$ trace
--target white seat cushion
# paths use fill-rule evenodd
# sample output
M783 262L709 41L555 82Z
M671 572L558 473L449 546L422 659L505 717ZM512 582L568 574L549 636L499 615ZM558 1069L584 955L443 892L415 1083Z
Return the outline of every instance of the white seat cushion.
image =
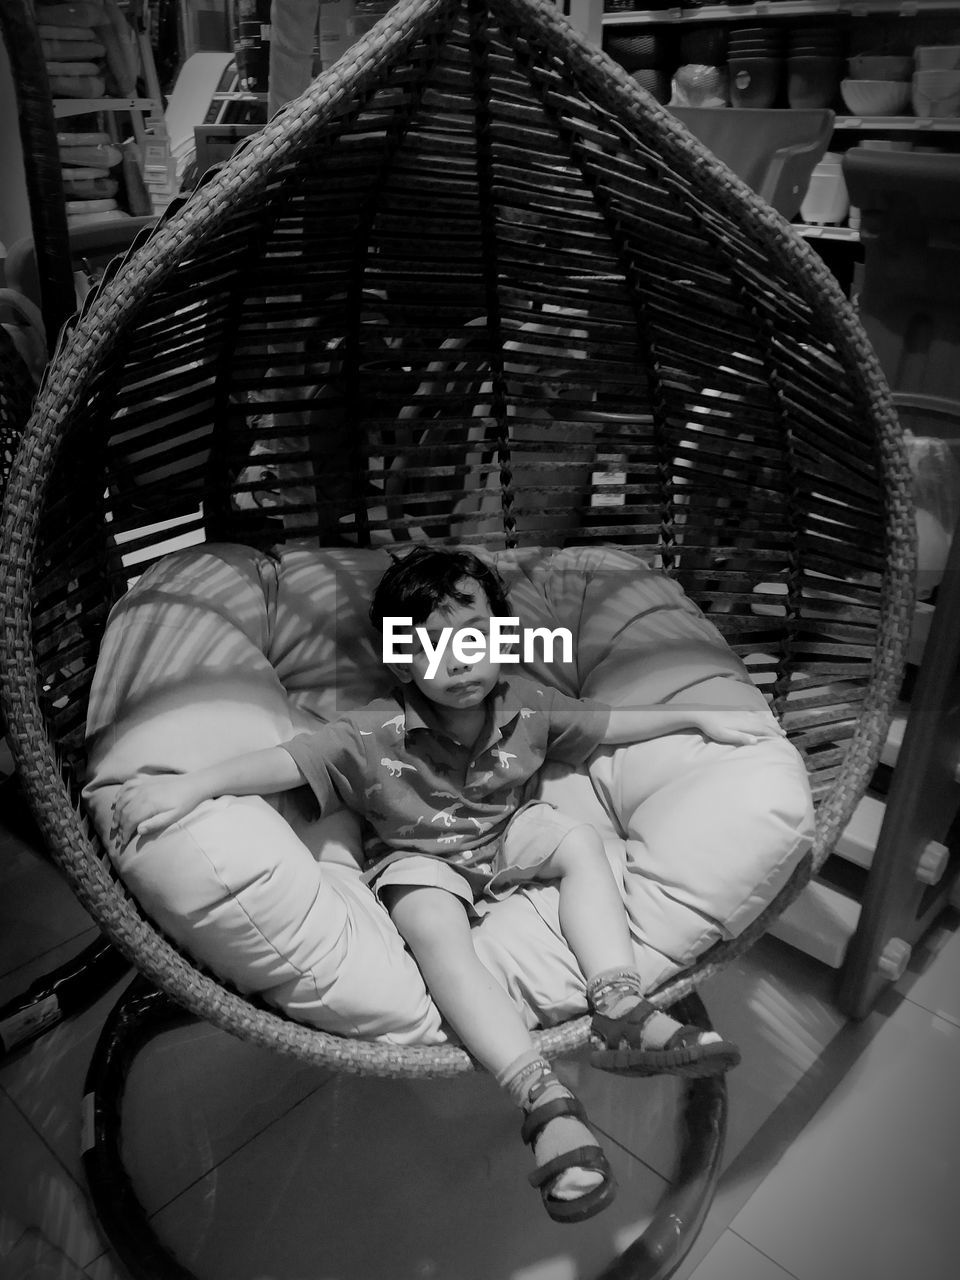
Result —
M210 546L171 555L148 570L110 615L90 701L86 803L109 848L110 808L119 784L137 771L182 770L280 742L389 688L366 616L371 591L389 561L385 551L293 549L273 558L242 547ZM257 993L293 1017L334 1032L406 1043L434 1043L446 1034L420 976L386 914L359 878L359 827L343 809L312 821L312 798L304 791L285 796L279 810L258 799L212 801L176 827L111 853L125 882L147 913L179 946L243 991ZM736 749L688 733L596 753L588 768L575 773L549 766L543 773L544 796L597 825L622 888L641 970L651 987L679 972L718 938L739 933L773 897L809 845L813 814L805 772L796 751L780 738ZM677 585L624 550L505 551L492 557L506 579L521 626L569 627L575 642L570 660L526 664L527 673L566 692L626 704L683 698L726 705L765 705L736 656ZM514 997L529 1025L553 1023L585 1010L583 980L559 930L556 889L540 885L494 906L475 928L477 951Z

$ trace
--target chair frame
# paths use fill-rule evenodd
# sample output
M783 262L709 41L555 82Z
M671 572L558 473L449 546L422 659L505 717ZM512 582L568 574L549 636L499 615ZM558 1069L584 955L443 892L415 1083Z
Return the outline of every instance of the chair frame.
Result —
M579 532L559 541L646 547L715 620L736 652L768 654L766 693L810 767L817 809L813 848L773 903L737 939L722 942L652 996L659 1005L673 1005L753 943L822 865L847 822L877 763L900 683L913 605L914 524L910 476L896 413L864 332L826 267L789 226L598 50L567 26L547 0L403 0L295 103L290 104L117 263L61 336L9 479L0 531L0 671L3 705L21 781L52 852L82 903L143 976L191 1013L241 1037L334 1071L388 1077L451 1076L476 1069L459 1046L398 1047L341 1038L294 1022L242 997L182 955L146 920L119 882L79 802L86 695L108 609L129 581L113 536L126 530L146 562L164 555L166 534L137 532L151 514L204 508L185 525L210 540L230 537L262 547L278 539L276 523L253 528L232 513L226 476L255 438L241 397L229 398L233 361L217 356L214 421L191 418L184 372L170 393L169 429L135 406L132 452L115 445L126 426L115 407L176 363L166 345L138 353L133 339L165 324L177 326L238 246L269 244L301 163L346 181L335 167L379 104L400 101L406 122L422 103L413 73L449 65L444 93L477 93L475 128L449 124L471 150L479 176L481 240L489 250L496 146L546 144L540 119L558 129L557 154L576 156L586 191L602 201L602 226L616 237L651 365L624 364L626 383L649 391L653 441L630 456L622 511L648 513L604 524L588 502ZM510 471L518 437L503 378L509 330L495 262L480 263L497 434L494 465L502 495L503 527L487 536L454 521L442 539L511 547L531 540L540 484L568 494L564 465L551 462L526 494L513 490ZM378 428L370 416L337 438L344 457L312 445L310 459L329 486L353 484L351 539L402 538L437 488L405 489L399 516L372 512L366 499L375 464L386 473L381 447L366 448ZM739 404L744 425L732 434L694 404L670 362L680 350L697 377L750 341L765 376ZM554 293L613 311L627 285L603 267L584 284L561 267L570 246L549 241L541 252ZM364 330L360 292L352 275L342 305L331 291L322 306L349 314L338 384L347 405L358 406ZM495 89L508 55L544 90L536 124L496 114ZM594 335L572 384L583 387L584 421L596 419L596 397L607 397L607 345ZM537 1045L548 1057L577 1050L590 1040L588 1016L536 1032ZM691 311L685 271L717 285L717 310L710 326ZM190 332L237 337L239 298ZM473 195L457 204L457 158L444 163L444 194L462 220L472 216ZM314 532L337 527L344 511L319 491ZM715 397L732 394L740 375L720 371L706 387ZM510 181L533 203L543 194L514 163ZM298 223L317 256L329 251L314 221ZM377 133L386 166L407 135ZM755 460L771 456L782 429L784 461L768 473ZM261 348L254 363L266 383L283 387ZM291 365L289 405L308 371ZM772 563L783 596L774 602L765 587ZM762 522L775 506L783 522L769 538ZM458 308L460 325L476 312L476 292ZM390 441L415 462L419 441ZM426 333L431 317L420 314L409 333ZM306 192L323 208L323 183ZM526 279L540 279L540 261L531 262ZM447 136L442 117L429 136ZM550 207L539 226L562 216Z

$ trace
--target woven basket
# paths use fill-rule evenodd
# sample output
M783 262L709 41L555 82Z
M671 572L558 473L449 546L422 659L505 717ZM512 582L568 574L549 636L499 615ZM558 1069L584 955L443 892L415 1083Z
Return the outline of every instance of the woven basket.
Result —
M602 53L570 29L543 0L405 0L112 269L58 346L8 486L3 518L0 594L4 704L22 780L50 846L86 908L145 975L192 1011L237 1034L336 1069L385 1075L450 1075L473 1067L458 1047L402 1049L328 1036L250 1004L182 957L138 914L77 807L87 697L107 612L136 570L166 552L172 518L180 535L268 546L294 537L328 545L382 545L419 537L489 546L620 544L645 551L674 576L744 658L807 762L818 809L814 853L758 924L657 993L671 1003L753 941L828 854L873 772L898 689L913 600L913 514L900 430L875 358L852 311L816 254ZM545 1053L583 1045L589 1026L583 1017L540 1034Z

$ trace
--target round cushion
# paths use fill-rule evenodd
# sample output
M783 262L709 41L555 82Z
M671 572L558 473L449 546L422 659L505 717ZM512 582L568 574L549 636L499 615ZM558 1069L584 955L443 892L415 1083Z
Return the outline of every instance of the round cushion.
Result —
M384 550L292 548L271 556L238 546L205 546L171 554L148 569L110 614L90 699L85 803L125 883L150 918L186 952L244 992L255 993L291 1016L330 1031L403 1043L435 1043L447 1034L416 967L382 907L360 880L360 824L345 809L327 811L319 821L306 788L270 801L224 797L203 805L172 828L119 849L110 846L111 804L122 781L139 771L185 770L274 744L364 703L391 687L367 619L368 598L390 559ZM719 938L741 931L777 892L809 845L813 808L798 753L779 737L742 749L709 742L692 732L625 747L601 748L579 772L549 764L542 772L542 795L598 827L623 892L641 970L652 987L678 972ZM609 548L525 549L493 554L522 627L569 628L573 652L550 661L541 650L522 669L571 695L650 705L679 697L729 706L766 706L740 661L677 584L630 553ZM528 888L490 909L474 927L478 953L515 999L529 1026L552 1023L585 1011L583 979L559 929L557 889L547 885Z

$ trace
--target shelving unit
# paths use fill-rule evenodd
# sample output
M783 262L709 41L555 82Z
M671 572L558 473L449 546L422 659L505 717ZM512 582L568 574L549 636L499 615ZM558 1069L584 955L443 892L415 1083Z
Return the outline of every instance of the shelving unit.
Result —
M934 118L910 116L843 116L837 115L834 124L835 131L848 130L879 132L894 132L907 131L921 133L960 133L960 117Z
M825 240L841 242L859 243L860 234L858 229L847 226L839 226L827 224L795 224L795 230L805 238L815 240Z
M960 724L960 540L953 543L936 605L918 604L909 656L911 693L893 717L875 784L861 801L822 874L772 926L770 933L838 970L838 1004L853 1017L866 1016L885 986L903 974L916 942L946 905L960 906ZM952 406L953 427L960 430L960 406Z
M698 23L703 22L738 22L748 18L770 18L824 16L855 16L880 15L906 17L916 17L923 13L956 12L956 0L838 0L755 0L755 3L702 6L698 8L639 9L603 13L603 25L634 24L638 22Z
M161 214L176 191L176 173L171 154L164 116L163 98L152 54L149 31L149 14L147 0L120 0L120 8L124 10L134 32L138 57L138 80L147 91L147 96L116 96L53 98L55 120L66 120L88 115L106 117L105 130L119 139L119 132L108 119L123 114L128 118L138 155L138 165L154 214ZM145 208L135 212L146 213Z
M675 6L667 8L603 11L600 29L651 25L662 26L727 23L740 24L751 20L774 21L803 18L836 18L845 20L870 17L915 19L925 15L955 15L960 25L960 11L954 0L794 0L756 0L746 4L716 4L694 8ZM913 116L870 116L836 115L834 131L841 145L850 139L843 136L858 133L871 136L903 138L905 134L913 134L918 144L929 143L931 134L946 142L960 136L960 118L928 118ZM843 226L795 223L797 231L809 240L857 245L860 239L858 229Z
M948 902L960 908L960 537L956 538L935 606L920 601L914 619L903 699L892 722L873 782L820 874L771 927L770 933L838 970L837 1000L850 1016L864 1017L886 984L901 976L919 937ZM738 23L819 17L849 21L872 16L909 19L938 14L953 15L960 28L960 6L947 0L757 0L753 3L603 12L601 29L651 25ZM832 130L839 150L865 137L911 139L919 146L936 140L957 151L960 118L836 115ZM793 224L797 232L811 241L859 247L860 233L855 226ZM938 411L960 459L960 405L946 407L938 401ZM901 405L901 414L910 413L909 400ZM847 264L849 251L837 248Z

